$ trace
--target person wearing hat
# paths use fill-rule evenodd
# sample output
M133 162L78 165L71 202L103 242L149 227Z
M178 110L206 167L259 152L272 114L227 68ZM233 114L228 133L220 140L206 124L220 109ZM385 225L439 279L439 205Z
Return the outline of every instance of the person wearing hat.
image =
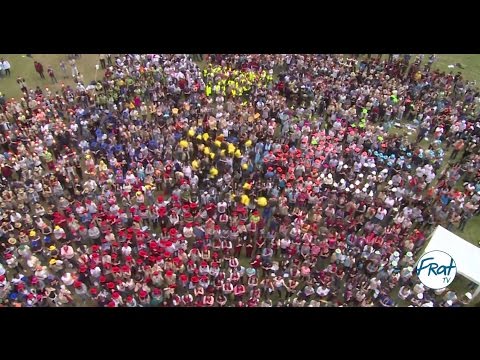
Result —
M66 233L64 229L61 226L57 225L54 228L53 232L53 236L55 240L60 241L60 239L66 239Z
M124 305L124 302L122 297L120 293L116 291L114 291L111 296L111 300L114 302L116 307L120 307Z
M50 269L52 273L60 275L59 273L64 269L63 262L62 260L52 257L48 262L49 268Z
M81 298L83 302L84 304L88 298L88 289L86 285L82 282L77 280L75 280L73 284L74 290L75 290L75 294Z
M210 285L210 281L208 275L203 275L200 277L199 284L203 289L208 289L206 288Z
M134 296L130 295L128 295L125 303L126 307L138 307L137 302Z
M69 287L74 285L75 279L70 272L66 272L61 276L61 280L65 285Z
M148 292L142 289L138 293L139 301L140 305L145 306L149 306L151 300L150 296Z
M72 262L74 261L75 253L73 247L67 244L66 244L60 248L60 255L63 259L67 261Z
M14 252L10 252L4 255L4 256L7 267L13 271L13 269L15 269L19 268L19 270L23 271L23 267L22 266L19 262Z
M151 279L152 283L154 286L159 287L163 286L164 279L161 272L159 271L153 271L151 275Z

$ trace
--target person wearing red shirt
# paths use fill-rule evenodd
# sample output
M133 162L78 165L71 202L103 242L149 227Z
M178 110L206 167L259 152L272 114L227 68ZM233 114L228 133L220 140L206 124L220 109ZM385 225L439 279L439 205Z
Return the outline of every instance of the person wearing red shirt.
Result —
M225 306L227 302L227 298L222 294L218 294L217 297L216 301L219 306L221 307Z
M207 294L204 298L203 303L204 301L205 306L210 307L212 307L214 304L215 300L213 295L209 294Z
M234 253L234 257L239 258L241 253L241 251L243 247L243 243L239 238L236 243Z
M35 71L40 75L41 79L45 79L44 73L44 69L42 64L36 61L34 61L34 63Z
M295 244L291 244L287 251L288 253L289 258L293 258L296 255L297 251L296 246Z
M247 302L247 306L250 307L257 307L259 302L259 299L252 297L250 297Z
M265 245L265 240L262 235L261 237L260 235L259 239L257 239L256 243L256 247L255 252L256 254L260 254L262 251Z
M255 275L253 275L249 277L247 283L248 281L248 286L249 290L251 290L255 288L258 284L258 277Z
M182 298L182 303L183 301L184 306L189 307L193 304L193 297L190 293L186 293Z
M229 261L229 265L230 269L236 269L239 265L240 264L238 259L235 257L231 257Z
M251 267L255 269L256 269L260 268L262 264L261 257L260 255L256 255L255 259L250 262Z
M252 240L248 240L246 244L246 257L248 258L252 258L253 249L253 245Z
M222 287L223 293L228 299L232 293L233 293L234 289L233 285L231 284L230 280L227 279L223 285Z

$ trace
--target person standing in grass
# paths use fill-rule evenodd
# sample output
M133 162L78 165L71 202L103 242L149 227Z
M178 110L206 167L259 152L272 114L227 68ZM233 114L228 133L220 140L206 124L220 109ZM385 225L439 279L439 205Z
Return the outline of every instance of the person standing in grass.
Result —
M24 78L18 77L17 79L17 83L18 83L20 87L22 92L26 94L27 92L28 94L28 89Z
M67 72L66 65L64 61L60 61L60 64L59 65L63 75L63 78L66 79L67 77Z
M105 59L106 55L104 54L100 54L99 57L100 64L102 69L106 69L106 61Z
M56 83L58 82L56 78L53 70L51 66L49 66L47 71L49 76L52 81L52 83Z
M79 72L77 67L75 59L71 59L69 62L71 67L72 72L72 76L73 78L77 77Z
M10 76L11 74L10 70L11 66L7 59L6 61L3 57L0 61L2 64L2 66L6 76Z
M11 70L11 66L8 60L3 60L3 66L6 76L9 76L10 78L11 73L10 68Z
M43 79L45 79L44 73L44 69L42 64L36 61L34 61L34 66L36 71L40 76Z
M76 77L76 82L84 83L82 82L84 82L84 78L82 74L78 72L77 76Z

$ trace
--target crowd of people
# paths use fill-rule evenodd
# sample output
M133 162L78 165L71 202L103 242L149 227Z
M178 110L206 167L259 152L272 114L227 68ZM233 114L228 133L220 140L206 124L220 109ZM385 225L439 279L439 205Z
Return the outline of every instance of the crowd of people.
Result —
M436 225L462 230L471 218L480 212L479 93L462 75L431 70L431 61L422 67L420 58L397 55L382 58L369 56L216 54L204 56L205 67L201 69L190 55L130 54L114 56L102 54L103 81L85 83L74 74L77 84L57 92L24 86L24 97L5 101L0 111L1 181L0 224L0 300L4 306L91 306L114 307L157 306L241 307L398 306L462 306L472 300L471 292L457 294L453 289L432 290L424 287L414 275L415 256ZM44 68L34 65L41 77Z

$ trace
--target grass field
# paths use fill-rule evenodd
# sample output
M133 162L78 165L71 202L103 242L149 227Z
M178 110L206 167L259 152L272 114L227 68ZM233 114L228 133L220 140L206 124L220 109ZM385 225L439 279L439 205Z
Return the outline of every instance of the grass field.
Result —
M437 68L448 73L451 71L455 72L461 72L465 79L472 81L476 81L480 85L480 54L439 54L437 60L434 64ZM448 65L454 65L458 63L460 63L463 67L463 69L457 67L453 68L448 68Z
M59 90L62 83L69 85L74 85L70 67L68 61L67 55L63 54L32 54L33 58L18 54L0 54L0 58L3 58L9 61L11 65L11 77L0 77L0 91L8 98L18 98L23 95L16 81L17 77L23 77L26 81L28 89L38 86L42 88L48 87L53 90ZM98 62L99 54L85 54L76 60L78 70L84 77L86 83L95 79L95 66ZM43 66L46 79L41 79L34 67L34 61L40 62ZM53 85L47 73L48 66L52 67L59 83ZM66 64L68 78L64 78L59 66L61 60L63 60ZM99 79L103 76L103 72L100 68L97 75Z

